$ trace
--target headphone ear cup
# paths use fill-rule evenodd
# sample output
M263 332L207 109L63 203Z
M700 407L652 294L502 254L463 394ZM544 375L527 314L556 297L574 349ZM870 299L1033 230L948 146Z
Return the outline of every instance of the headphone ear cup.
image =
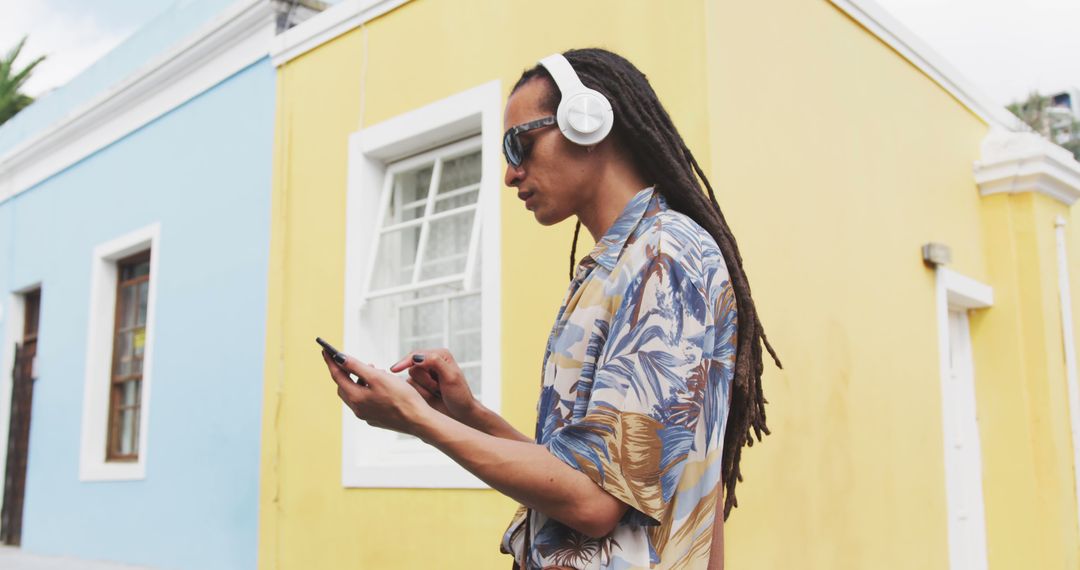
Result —
M609 134L613 124L613 111L609 101L600 93L590 88L571 94L560 102L557 112L557 121L560 129L568 140L580 145L593 145L599 143Z

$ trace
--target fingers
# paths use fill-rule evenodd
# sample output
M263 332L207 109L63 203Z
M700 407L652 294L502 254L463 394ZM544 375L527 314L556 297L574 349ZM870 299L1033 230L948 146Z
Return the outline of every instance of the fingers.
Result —
M360 393L357 392L360 388L336 362L334 362L324 350L322 353L323 358L327 365L332 378L339 388L339 397L343 393L353 398ZM358 377L362 378L359 374Z
M452 356L448 350L444 349L438 349L430 352L430 356L424 359L423 363L415 365L421 367L427 371L430 375L438 381L448 378L453 378L455 372L458 368Z
M440 395L441 390L437 380L424 368L418 366L414 366L408 369L409 376L413 381L422 386L430 392L436 395Z
M358 378L357 382L363 386L374 387L380 384L382 380L377 373L378 370L371 364L366 364L356 359L351 356L345 355L345 361L343 367ZM328 356L323 357L328 359Z
M444 376L451 373L456 363L451 353L444 348L437 349L415 350L406 355L390 368L390 372L399 372L406 369L419 368L426 369L431 376L438 379L441 372Z
M430 391L423 387L419 385L411 379L405 381L416 390L421 396L429 405L433 405L436 400L434 396Z

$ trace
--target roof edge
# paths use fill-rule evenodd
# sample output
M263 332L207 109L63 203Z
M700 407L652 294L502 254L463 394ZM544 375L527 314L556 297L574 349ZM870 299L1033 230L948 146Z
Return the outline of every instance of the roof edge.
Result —
M975 87L958 71L941 56L873 0L829 0L829 2L849 16L893 49L944 89L977 116L989 125L1007 129L1011 131L1028 131L1027 126L1003 107L992 102L985 94Z

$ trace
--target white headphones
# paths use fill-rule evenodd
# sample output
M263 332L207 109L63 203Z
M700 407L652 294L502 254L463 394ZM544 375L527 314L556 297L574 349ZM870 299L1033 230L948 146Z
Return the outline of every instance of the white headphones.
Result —
M559 53L544 57L539 63L545 67L552 77L561 93L561 100L557 110L556 117L558 126L566 138L579 145L594 145L603 140L609 133L613 125L613 111L610 103L606 97L598 91L585 87L567 59Z

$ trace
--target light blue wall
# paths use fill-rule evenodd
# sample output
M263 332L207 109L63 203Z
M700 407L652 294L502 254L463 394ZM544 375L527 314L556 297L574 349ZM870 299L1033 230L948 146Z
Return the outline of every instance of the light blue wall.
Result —
M256 567L260 427L266 304L275 70L265 58L180 107L33 188L0 204L0 284L3 294L37 281L43 282L38 359L39 379L35 383L22 546L26 551L151 565L163 568L226 569ZM92 252L95 246L155 222L160 223L151 398L146 480L123 482L79 482L79 456Z

